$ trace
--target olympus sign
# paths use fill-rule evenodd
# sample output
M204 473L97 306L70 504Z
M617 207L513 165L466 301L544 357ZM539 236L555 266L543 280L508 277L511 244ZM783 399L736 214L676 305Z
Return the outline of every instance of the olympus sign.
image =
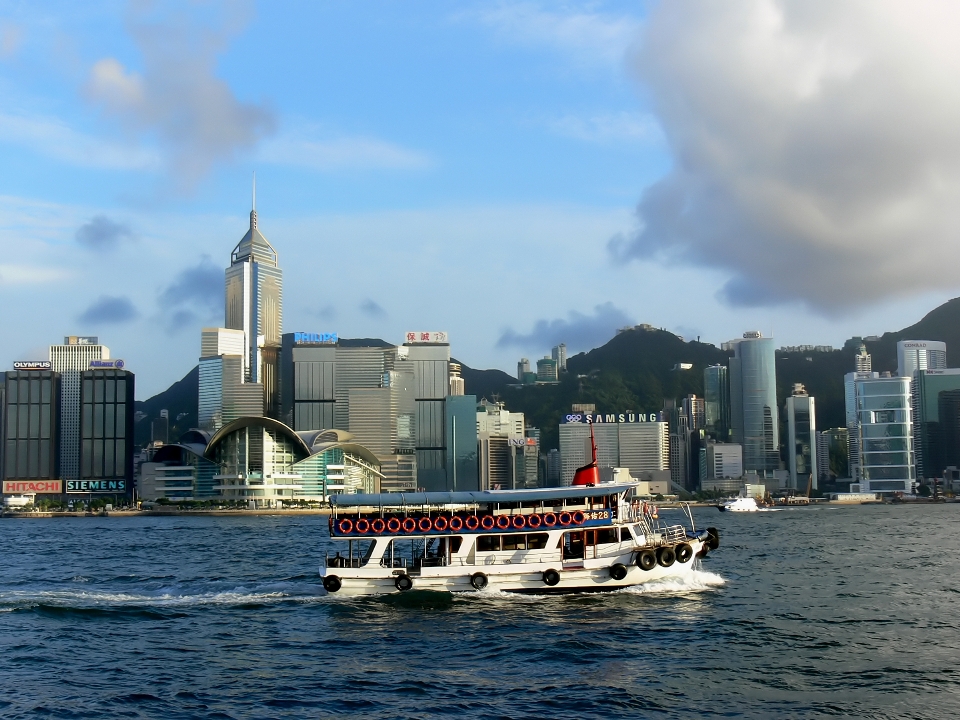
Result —
M51 361L15 361L12 366L16 370L47 370L51 369Z

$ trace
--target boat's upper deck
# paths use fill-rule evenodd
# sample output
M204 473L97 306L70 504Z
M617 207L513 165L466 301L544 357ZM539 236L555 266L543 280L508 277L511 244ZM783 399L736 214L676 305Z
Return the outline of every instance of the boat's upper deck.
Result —
M430 507L537 506L558 506L571 503L564 501L604 498L625 493L637 487L637 483L610 483L598 485L556 488L540 488L517 490L497 490L475 491L356 494L341 494L331 496L330 501L335 508L387 508L409 507L420 508Z

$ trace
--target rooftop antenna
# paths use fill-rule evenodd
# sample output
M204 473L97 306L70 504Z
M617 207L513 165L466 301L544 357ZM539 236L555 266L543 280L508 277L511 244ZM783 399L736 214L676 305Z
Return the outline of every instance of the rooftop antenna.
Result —
M254 170L253 174L252 191L252 207L250 217L250 223L251 229L255 229L257 226L256 203L256 176Z

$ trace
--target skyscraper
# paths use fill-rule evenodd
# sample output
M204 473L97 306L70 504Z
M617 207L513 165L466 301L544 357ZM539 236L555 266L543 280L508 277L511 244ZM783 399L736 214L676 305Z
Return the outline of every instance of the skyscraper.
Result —
M517 378L522 384L526 379L526 375L531 372L531 366L528 358L521 358L517 366Z
M735 355L731 358L729 367L732 435L734 443L743 445L743 471L755 471L761 475L779 469L779 424L776 388L775 350L773 338L763 338L759 331L745 332L743 339L734 346Z
M59 374L43 367L41 363L34 363L38 369L16 370L0 375L0 397L2 401L0 428L3 440L0 473L4 481L3 493L12 493L25 491L59 493L63 490L58 459L60 450L58 432L61 422L60 410L61 398Z
M789 465L791 488L798 491L805 491L809 481L813 489L817 489L819 478L817 465L816 426L815 398L809 396L802 384L794 384L792 395L786 399L785 411L787 416L788 432L787 452Z
M898 376L902 377L911 378L916 370L937 369L943 369L947 367L945 343L937 341L915 340L904 340L897 343Z
M914 433L918 479L942 478L944 469L950 466L960 467L960 369L939 369L935 370L918 370L915 374L913 383L915 415Z
M66 481L78 479L80 470L80 402L82 373L89 369L91 360L106 360L110 358L109 348L100 344L97 337L67 336L62 345L50 345L49 352L51 369L61 375L60 477Z
M855 358L855 372L872 372L872 361L871 356L867 351L865 344L861 343Z
M249 416L262 416L264 412L264 389L262 384L245 382L245 334L241 331L222 328L204 328L201 333L201 355L199 363L199 383L198 422L200 429L214 431L240 417Z
M253 207L250 213L250 227L231 254L231 265L225 270L225 327L245 332L244 362L247 381L265 384L266 403L270 404L271 392L276 393L276 355L281 341L282 327L282 271L279 267L277 252L258 229L254 183Z
M567 367L567 347L564 342L558 345L553 347L551 356L557 363L558 371L564 371Z
M913 441L911 402L911 379L904 377L878 377L876 373L849 373L846 377L848 427L850 427L851 463L854 444L858 449L857 468L853 469L861 491L873 493L911 492L916 475Z
M719 442L725 442L729 440L730 434L730 390L728 374L728 368L722 364L705 367L704 374L704 385L705 389L704 406L705 427L707 435Z

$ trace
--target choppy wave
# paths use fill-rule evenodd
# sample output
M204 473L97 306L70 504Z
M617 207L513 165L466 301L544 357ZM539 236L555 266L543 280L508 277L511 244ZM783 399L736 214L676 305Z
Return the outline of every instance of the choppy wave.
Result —
M682 575L663 578L638 585L625 588L619 592L642 594L683 594L695 592L709 591L726 584L726 580L719 574L694 568L692 572Z

